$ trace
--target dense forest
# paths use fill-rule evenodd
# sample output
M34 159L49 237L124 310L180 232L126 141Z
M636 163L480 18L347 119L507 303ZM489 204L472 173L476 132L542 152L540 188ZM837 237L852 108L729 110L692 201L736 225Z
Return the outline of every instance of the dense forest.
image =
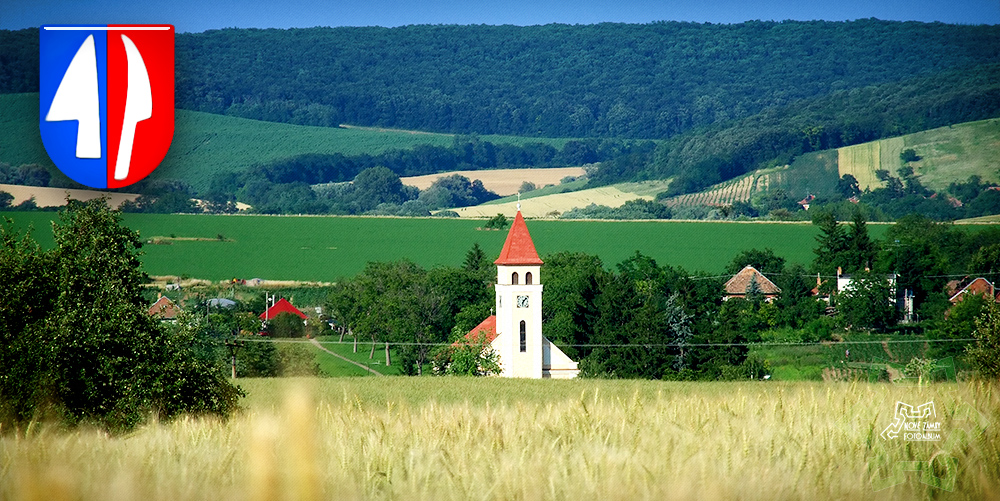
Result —
M750 22L734 25L679 23L517 26L410 26L395 28L230 29L176 34L177 107L272 121L328 126L346 123L462 133L533 135L556 137L594 137L664 138L714 123L747 118L762 111L808 99L1000 61L1000 27L890 22L871 19L851 22ZM0 33L0 92L37 92L37 29Z
M1000 116L1000 26L967 26L868 19L849 22L749 22L732 25L680 23L514 26L409 26L394 28L229 29L176 34L176 103L179 108L278 122L325 126L344 123L469 134L509 134L526 136L660 140L656 147L632 148L601 156L601 167L590 175L593 186L628 180L675 178L671 194L691 192L763 166L782 165L802 153L853 144L968 121ZM0 93L37 91L37 30L0 31ZM552 161L531 159L523 164L553 165ZM420 169L431 167L438 159L428 157ZM397 173L410 169L385 165Z

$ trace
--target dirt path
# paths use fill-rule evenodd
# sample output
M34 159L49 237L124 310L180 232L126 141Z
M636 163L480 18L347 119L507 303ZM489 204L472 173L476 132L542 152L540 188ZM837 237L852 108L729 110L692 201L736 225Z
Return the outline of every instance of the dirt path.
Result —
M889 357L890 361L895 361L896 359L895 355L889 350L888 342L884 340L883 339L882 344L883 348Z
M324 347L315 339L308 340L319 349L336 357L361 368L372 373L372 374L381 376L382 374L366 366L349 359L341 355L331 351Z

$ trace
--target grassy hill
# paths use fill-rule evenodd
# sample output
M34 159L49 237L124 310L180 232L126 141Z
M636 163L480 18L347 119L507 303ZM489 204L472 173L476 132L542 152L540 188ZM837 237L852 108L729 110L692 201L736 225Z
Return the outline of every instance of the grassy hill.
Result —
M156 237L171 237L143 246L146 273L224 280L234 277L314 281L334 281L343 276L354 276L368 261L388 261L407 258L424 267L462 264L466 252L477 242L489 254L499 253L507 232L480 230L483 220L410 218L174 215L125 214L124 223L140 232L141 240L150 242ZM639 251L666 265L681 266L690 271L720 272L738 252L752 248L770 248L790 262L811 263L817 228L809 224L698 222L627 222L534 220L528 224L540 255L564 251L576 251L599 255L607 267L613 266ZM44 212L0 213L14 220L21 229L33 224L35 237L44 247L53 245L49 223L57 214ZM888 225L871 225L872 238L881 238Z
M966 180L970 175L979 175L982 179L995 182L1000 181L1000 119L989 119L933 129L912 134L835 149L809 153L797 157L791 165L759 170L713 186L701 192L674 197L666 201L670 205L730 204L736 201L749 201L753 194L772 189L784 189L794 198L802 198L811 193L817 195L832 195L836 193L837 180L844 174L850 174L857 178L862 189L875 189L883 184L875 177L875 171L881 169L887 170L894 175L903 164L899 157L902 150L913 148L922 159L911 164L924 185L936 191L945 190L951 182Z
M421 144L448 146L452 144L455 135L358 127L329 128L276 123L177 109L174 138L166 158L150 177L184 180L197 190L206 188L211 176L218 172L242 170L254 164L307 153L358 155L374 154L393 149L408 149ZM0 161L15 165L35 163L49 167L53 173L57 171L45 151L38 131L39 111L38 93L0 94ZM560 148L570 139L529 138L510 136L480 136L492 142L522 145L529 142L541 142Z

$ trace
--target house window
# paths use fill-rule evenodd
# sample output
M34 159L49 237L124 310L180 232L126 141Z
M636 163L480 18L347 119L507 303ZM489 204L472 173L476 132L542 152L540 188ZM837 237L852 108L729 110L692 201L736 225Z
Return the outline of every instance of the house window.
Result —
M520 323L520 352L526 352L526 323L522 320Z
M512 282L510 282L514 285L518 285L519 281L518 273L516 272L515 271L512 275Z
M530 285L532 284L532 274L531 272L527 272L525 276L525 284Z

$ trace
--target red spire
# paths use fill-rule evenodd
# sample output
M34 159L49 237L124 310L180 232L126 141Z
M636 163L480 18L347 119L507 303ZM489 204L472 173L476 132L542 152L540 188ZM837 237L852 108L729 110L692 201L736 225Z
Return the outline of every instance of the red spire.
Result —
M498 265L541 265L543 262L538 255L528 230L524 219L519 210L510 229L499 257L494 263Z

